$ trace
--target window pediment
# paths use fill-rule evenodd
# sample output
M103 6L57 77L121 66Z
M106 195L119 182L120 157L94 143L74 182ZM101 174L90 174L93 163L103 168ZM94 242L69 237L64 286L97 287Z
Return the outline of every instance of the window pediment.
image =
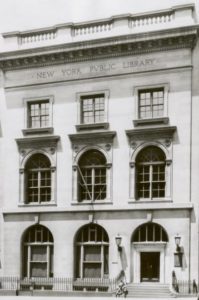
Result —
M115 131L103 131L99 132L95 132L81 133L71 134L70 133L69 138L73 144L86 144L84 145L92 144L111 143L113 142L113 138L115 137L116 133Z
M57 144L60 139L60 137L58 136L38 136L40 137L22 138L16 139L16 142L18 146L19 151L21 154L23 156L29 152L31 150L35 150L44 149L51 152L51 154L54 153L57 146Z
M136 129L126 130L126 135L128 136L129 140L149 140L156 139L156 140L160 138L163 139L172 139L175 132L176 132L177 128L176 126L167 126L163 127L147 128L142 128Z

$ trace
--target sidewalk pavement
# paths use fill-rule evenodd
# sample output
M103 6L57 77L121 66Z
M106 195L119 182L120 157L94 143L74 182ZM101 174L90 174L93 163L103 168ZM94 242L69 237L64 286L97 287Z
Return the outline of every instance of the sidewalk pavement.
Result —
M50 296L28 296L0 296L0 300L2 299L3 300L62 300L63 297L66 299L64 300L84 300L85 298L85 297L84 296L80 297L71 297L61 296L56 297ZM196 297L191 297L167 298L132 298L128 297L126 300L166 300L172 300L176 299L183 300L198 300L198 298ZM115 299L117 298L113 297L89 297L87 296L86 298L90 298L90 299L95 300L106 300ZM116 299L120 299L124 299L126 298L121 297Z

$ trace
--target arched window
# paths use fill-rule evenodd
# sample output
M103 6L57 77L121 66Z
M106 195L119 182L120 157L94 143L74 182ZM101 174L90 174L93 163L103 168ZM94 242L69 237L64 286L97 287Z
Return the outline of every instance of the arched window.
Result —
M158 224L154 223L146 223L144 224L143 224L136 229L133 235L132 242L168 242L168 237L166 232L163 227Z
M149 146L141 150L136 159L136 185L137 197L138 199L143 198L153 199L156 198L161 198L165 197L165 155L163 151L159 148L155 146Z
M22 258L23 268L23 276L28 278L39 277L44 277L46 278L53 277L53 237L50 231L45 227L41 225L34 225L27 230L24 235L23 240L23 254Z
M96 224L89 224L80 229L76 236L75 245L75 254L76 252L75 259L76 257L75 266L75 272L77 278L107 278L109 271L108 263L109 265L108 251L109 243L109 239L107 234L105 230L100 226Z
M106 159L102 153L100 151L96 150L89 150L83 154L80 158L78 164L78 200L81 201L88 200L92 201L97 200L102 200L106 198Z
M32 155L27 162L25 168L26 175L25 179L26 191L26 202L29 203L36 203L47 202L51 201L51 169L50 171L51 164L49 160L44 154L38 153L33 155Z

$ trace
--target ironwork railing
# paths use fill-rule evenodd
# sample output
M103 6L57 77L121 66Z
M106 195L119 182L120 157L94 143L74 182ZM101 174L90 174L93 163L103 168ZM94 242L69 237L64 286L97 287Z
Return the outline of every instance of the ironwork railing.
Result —
M198 286L195 280L185 281L187 280L178 280L178 293L181 294L186 295L190 294L194 295L195 293L195 296L198 292Z
M181 295L194 295L198 294L198 285L195 280L178 280L174 271L172 273L172 287L175 292Z
M0 278L0 290L15 291L26 291L41 290L71 292L76 291L81 291L104 292L111 292L115 291L117 284L117 279L111 279L101 278L103 279L93 278L78 279L72 278L22 278L10 276L5 276Z

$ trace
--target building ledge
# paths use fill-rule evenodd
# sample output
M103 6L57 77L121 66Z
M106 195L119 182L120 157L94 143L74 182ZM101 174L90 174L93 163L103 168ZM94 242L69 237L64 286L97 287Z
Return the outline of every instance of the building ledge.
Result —
M49 133L53 133L53 129L54 131L53 127L45 127L43 128L32 128L22 129L23 134L26 135L38 134Z
M95 212L108 212L112 213L125 212L141 211L164 210L192 210L194 206L193 207L193 203L187 202L189 203L151 203L151 202L147 204L145 203L141 203L132 205L132 206L129 204L124 207L125 206L121 207L114 208L111 204L111 208L110 206L106 206L106 207L100 205L91 210L92 205L87 205L79 207L80 206L68 207L55 207L41 207L37 206L31 207L21 207L14 209L3 209L0 211L4 214L2 215L13 214L23 214L32 213L30 214L39 213L50 213L54 214L61 213L79 213L86 212L90 213L94 211Z
M44 207L54 207L58 205L54 202L52 201L50 202L46 202L45 204L45 202L38 204L40 203L28 203L30 204L24 203L19 203L18 206L19 208L23 207L26 208L30 207L28 208L35 207L33 208L37 207L41 207L39 208Z
M141 119L133 120L133 123L135 127L139 126L150 125L165 124L168 124L169 122L169 118L167 117L163 117L161 118L157 118L145 119Z
M108 129L109 127L109 123L107 122L102 122L102 123L86 124L80 124L76 125L76 130L79 131L87 130L91 131L89 130L102 129Z
M95 205L93 206L104 205L109 205L111 204L112 206L113 202L109 200L100 200L92 202L88 200L84 200L86 201L78 202L71 202L71 205L76 206L81 206L90 205L88 206L93 205L91 206Z
M101 141L109 143L111 143L116 134L116 132L114 131L98 131L96 132L89 132L81 133L69 134L69 139L70 139L72 143L78 143L76 142L83 143L87 143L91 142L94 143L95 141L99 143Z
M27 148L35 146L36 147L56 147L57 143L60 139L60 137L59 136L51 135L49 136L44 136L30 137L20 138L16 139L16 142L20 150L21 149Z
M141 128L126 130L126 134L131 140L132 138L137 140L142 139L147 137L150 138L159 138L157 137L166 138L172 138L174 133L176 132L177 128L176 126L163 126L159 127L152 127Z

